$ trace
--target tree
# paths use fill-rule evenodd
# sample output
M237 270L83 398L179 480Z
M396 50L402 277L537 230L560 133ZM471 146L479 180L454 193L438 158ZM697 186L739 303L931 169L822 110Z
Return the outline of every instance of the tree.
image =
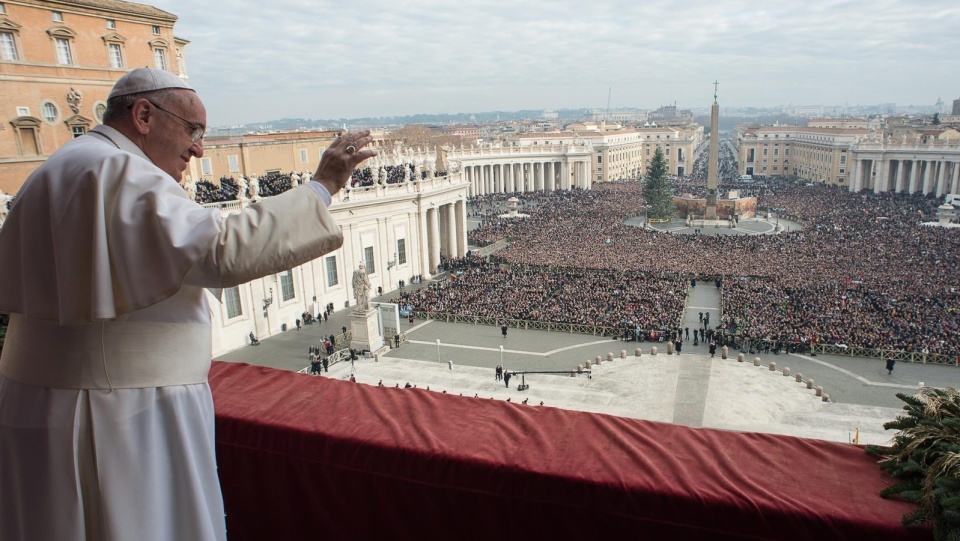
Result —
M672 180L668 177L667 165L664 154L661 148L657 148L652 159L647 167L643 192L648 208L647 218L668 219L673 217L676 211L673 201L673 193L674 189Z
M936 126L941 124L940 118L939 117L939 113L934 113L931 124Z

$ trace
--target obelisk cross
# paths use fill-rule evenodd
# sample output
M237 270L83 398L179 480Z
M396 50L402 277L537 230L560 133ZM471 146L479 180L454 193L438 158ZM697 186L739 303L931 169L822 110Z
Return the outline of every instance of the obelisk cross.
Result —
M714 84L715 88L715 92L714 94L715 102L717 99L717 93L718 81L715 81Z

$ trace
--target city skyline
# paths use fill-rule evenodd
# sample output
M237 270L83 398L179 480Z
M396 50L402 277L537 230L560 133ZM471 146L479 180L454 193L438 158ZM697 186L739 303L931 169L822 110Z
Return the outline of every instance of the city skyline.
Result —
M720 80L720 101L726 106L774 107L791 105L896 103L901 104L933 104L938 97L948 104L960 94L960 75L950 54L960 47L960 6L948 1L826 1L798 4L761 4L739 1L637 4L617 1L589 5L573 2L468 2L451 5L434 0L400 4L376 0L360 5L277 0L267 9L248 0L222 0L215 18L199 3L180 0L155 0L152 5L178 16L175 35L190 41L185 53L190 81L207 104L209 125L249 124L284 118L350 118L532 109L606 108L609 88L611 108L651 108L674 103L684 109L708 107L712 100L714 79Z

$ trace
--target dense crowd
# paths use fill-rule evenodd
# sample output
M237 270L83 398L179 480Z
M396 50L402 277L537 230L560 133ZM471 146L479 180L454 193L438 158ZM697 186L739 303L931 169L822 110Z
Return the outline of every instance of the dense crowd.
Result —
M853 194L841 188L805 186L782 180L741 186L758 197L760 207L784 208L806 226L802 230L778 235L702 236L671 235L625 225L622 218L637 214L643 204L639 183L607 184L588 192L564 192L516 195L525 201L524 211L532 216L526 220L500 220L501 204L497 198L479 200L481 226L469 234L472 244L488 244L503 238L514 239L511 245L495 254L496 262L567 269L621 270L659 278L678 276L708 278L724 274L722 329L742 335L797 342L838 343L874 348L897 348L909 351L960 354L960 296L955 289L960 283L960 272L954 263L960 256L960 230L919 226L921 221L934 221L938 199L900 194ZM721 190L737 186L728 182ZM586 313L606 311L596 307Z
M377 168L366 167L354 170L349 184L353 187L368 187L377 184L396 184L427 179L433 176L445 176L445 172L437 172L430 169L421 169L418 165L410 164L400 165L383 165Z
M396 302L428 311L488 317L507 320L529 320L623 328L660 329L675 328L679 324L686 296L685 281L674 278L653 277L647 274L620 269L608 270L549 269L541 267L514 266L509 270L501 269L499 265L481 260L473 260L470 265L454 264L452 268L459 269L451 280L403 294Z

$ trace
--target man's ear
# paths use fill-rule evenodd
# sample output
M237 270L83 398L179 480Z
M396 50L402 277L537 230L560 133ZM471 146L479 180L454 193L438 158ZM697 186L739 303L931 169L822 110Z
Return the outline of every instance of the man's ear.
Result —
M136 131L142 135L148 134L156 117L153 113L148 101L145 99L141 99L134 102L131 108L131 121Z

